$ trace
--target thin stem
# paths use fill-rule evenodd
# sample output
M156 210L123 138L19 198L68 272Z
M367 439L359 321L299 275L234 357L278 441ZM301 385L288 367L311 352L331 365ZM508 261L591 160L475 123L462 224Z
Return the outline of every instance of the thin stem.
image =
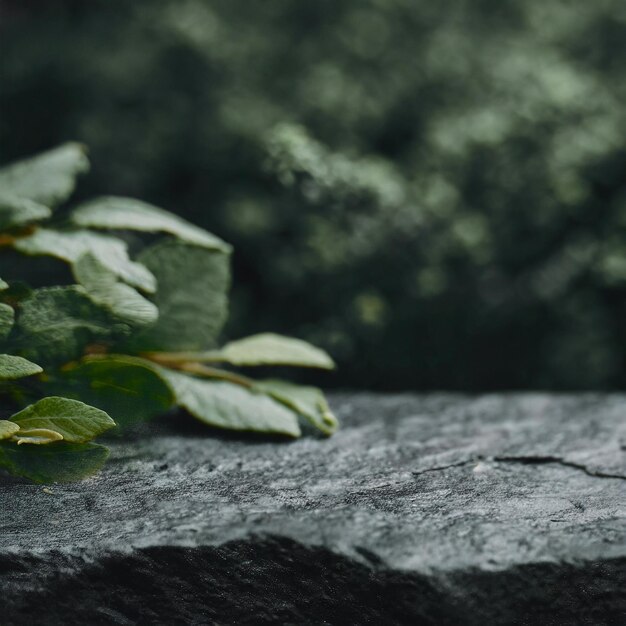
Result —
M207 352L150 352L140 354L145 358L164 365L173 366L172 364L194 362L198 363L213 362L211 363L223 362L223 360L217 353Z
M28 236L35 232L37 226L30 225L21 228L15 232L10 234L5 232L0 234L0 247L12 247L17 240L24 237Z
M164 365L172 369L207 378L213 378L227 381L249 388L254 387L254 381L244 376L228 371L210 367L197 362L170 362L166 363L153 359L157 363Z

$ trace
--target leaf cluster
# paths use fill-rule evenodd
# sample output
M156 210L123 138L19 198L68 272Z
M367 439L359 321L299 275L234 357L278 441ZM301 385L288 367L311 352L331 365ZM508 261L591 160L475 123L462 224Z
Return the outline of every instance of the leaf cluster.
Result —
M126 197L101 197L68 209L60 208L74 191L77 176L90 167L83 146L69 143L35 157L0 169L0 259L4 259L0 284L0 467L36 481L73 480L98 470L107 458L106 448L91 441L112 427L123 429L179 406L208 426L239 431L252 431L299 437L302 419L329 436L338 426L321 390L277 380L256 380L238 370L260 366L288 366L334 369L333 360L323 351L303 341L266 332L221 345L219 339L228 315L231 246L217 237L160 208ZM38 256L67 266L68 284L30 286L24 279L31 274L22 270ZM20 262L6 260L17 253Z

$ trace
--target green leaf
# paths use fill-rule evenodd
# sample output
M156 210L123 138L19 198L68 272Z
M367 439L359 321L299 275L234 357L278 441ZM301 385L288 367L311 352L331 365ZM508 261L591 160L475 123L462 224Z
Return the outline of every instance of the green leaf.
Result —
M74 265L85 253L91 253L104 266L125 282L146 292L151 293L156 290L156 282L155 278L146 267L130 259L126 243L115 237L82 230L64 232L50 229L39 228L29 236L16 239L13 245L17 251L30 255L45 255L60 259Z
M124 356L112 355L104 357L88 357L75 366L67 369L61 374L60 387L61 392L78 398L107 412L122 429L136 422L150 419L170 409L175 403L173 391L152 363L139 358Z
M54 206L67 199L74 190L77 176L89 169L89 164L84 147L76 143L68 143L34 157L15 163L0 169L0 191L21 198L25 198L49 206Z
M63 440L63 436L59 433L53 430L41 428L33 428L29 429L20 429L18 433L13 436L11 440L15 442L19 445L27 444L34 445L46 445L53 442Z
M155 233L160 232L174 236L185 242L208 248L227 252L231 251L231 246L216 236L186 221L175 215L147 203L135 199L111 196L94 199L78 207L72 214L71 219L77 225L90 228L122 230L130 230Z
M6 290L9 286L5 281L0 278L0 291Z
M338 420L331 412L323 392L318 388L307 386L302 386L279 380L266 380L255 382L255 389L267 394L276 400L300 414L327 435L331 435L337 430Z
M333 369L336 365L326 352L304 341L271 333L263 333L228 343L221 349L207 354L198 360L223 361L239 366L281 365Z
M141 358L116 355L102 357L88 357L78 365L64 372L62 384L68 385L64 389L104 409L124 426L140 419L148 419L169 409L175 404L182 407L201 421L214 427L238 430L285 434L296 438L300 433L297 416L263 393L227 382L201 379L168 369Z
M14 309L10 306L4 303L0 303L0 340L4 340L10 333L13 327L14 323Z
M301 434L297 418L295 414L262 393L231 383L200 379L163 368L159 368L164 379L168 381L175 395L177 403L202 422L215 427L240 431L249 431L282 434L298 438Z
M33 363L22 357L4 354L0 354L0 380L13 380L37 374L43 371L40 366Z
M62 364L82 356L85 347L91 343L113 341L129 330L127 325L114 324L109 315L94 303L81 286L38 288L27 298L21 302L18 310L16 339L21 353L28 357L45 365L52 364Z
M174 240L167 240L145 250L138 258L156 276L158 284L155 302L159 311L159 319L153 326L137 334L127 346L128 351L135 352L190 350L202 350L213 347L226 320L228 311L227 293L230 283L229 254L222 252L184 243Z
M136 326L142 326L153 324L158 318L158 310L154 304L143 297L132 287L119 281L117 275L104 266L92 253L88 252L81 256L73 266L73 272L77 282L83 286L90 297L96 304L110 311L122 320Z
M0 440L12 438L11 437L20 430L20 426L13 422L6 420L0 420Z
M101 469L110 453L105 446L90 444L71 444L60 442L40 447L26 446L18 446L11 443L1 442L0 447L0 467L4 467L12 474L24 477L39 483L64 482L71 482L85 478L95 473Z
M0 188L0 230L13 228L25 225L34 222L49 218L53 213L48 207L27 198L19 197L7 192Z
M106 411L122 427L161 414L177 404L205 423L222 428L280 433L299 436L296 414L301 415L326 434L331 435L337 428L337 420L330 411L323 393L317 388L300 386L281 381L249 381L249 387L215 379L205 380L168 369L145 359L120 355L88 356L82 361L61 373L60 388L61 392L81 399ZM287 407L287 412L280 405Z
M93 439L107 430L115 426L115 422L103 411L79 401L71 399L52 396L43 399L29 406L11 417L11 421L19 425L21 429L47 429L55 431L62 435L65 441L72 443L85 443Z

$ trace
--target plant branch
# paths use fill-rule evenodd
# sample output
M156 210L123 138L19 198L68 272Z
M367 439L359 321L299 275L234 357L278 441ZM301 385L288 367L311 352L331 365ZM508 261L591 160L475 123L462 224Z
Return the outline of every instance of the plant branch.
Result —
M254 387L254 381L244 376L228 371L210 367L198 362L184 361L162 361L152 355L144 354L144 358L147 358L158 364L169 368L205 378L213 378L227 381L249 388Z

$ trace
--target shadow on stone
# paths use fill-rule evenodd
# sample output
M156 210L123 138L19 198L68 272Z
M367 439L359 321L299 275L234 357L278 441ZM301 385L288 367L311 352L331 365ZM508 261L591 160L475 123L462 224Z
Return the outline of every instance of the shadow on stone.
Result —
M29 564L10 559L0 563L0 579L9 583L38 570L34 587L45 580L45 590L5 597L3 616L4 625L35 623L43 626L67 622L87 624L323 624L349 625L366 624L458 625L487 624L599 625L620 624L626 609L623 592L626 581L626 559L579 566L547 563L522 566L503 572L468 571L450 578L429 577L409 572L395 571L374 562L369 566L323 548L307 547L284 538L258 537L253 541L230 542L220 547L185 548L162 547L137 550L130 554L109 554L92 563L88 557L48 556L38 569L35 557L28 557Z

